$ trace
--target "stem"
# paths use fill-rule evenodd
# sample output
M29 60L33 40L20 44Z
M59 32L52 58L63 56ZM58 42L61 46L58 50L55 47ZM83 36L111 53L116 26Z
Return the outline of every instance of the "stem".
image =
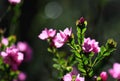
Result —
M19 22L18 18L20 17L20 5L15 5L17 6L13 7L13 12L14 14L11 21L10 26L9 34L11 35L15 33L16 28L18 24L18 20Z
M2 20L7 14L11 9L11 8L10 4L7 9L0 18L0 23Z

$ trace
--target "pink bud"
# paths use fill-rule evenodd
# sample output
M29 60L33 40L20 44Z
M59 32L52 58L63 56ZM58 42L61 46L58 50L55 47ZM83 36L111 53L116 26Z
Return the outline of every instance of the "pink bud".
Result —
M104 72L104 71L100 73L100 78L101 76L102 81L107 81L108 76L107 73L108 72Z

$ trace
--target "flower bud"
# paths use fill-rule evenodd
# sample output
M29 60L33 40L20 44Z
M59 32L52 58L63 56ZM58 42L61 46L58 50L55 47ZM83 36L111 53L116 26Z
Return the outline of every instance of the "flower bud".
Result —
M117 41L116 43L113 39L109 39L108 38L107 43L108 48L115 48L117 45Z
M100 73L100 78L101 76L102 81L107 81L108 76L107 73L108 72L104 72L104 71Z
M81 17L80 19L76 21L76 26L81 27L79 28L83 28L87 26L87 22L84 17Z

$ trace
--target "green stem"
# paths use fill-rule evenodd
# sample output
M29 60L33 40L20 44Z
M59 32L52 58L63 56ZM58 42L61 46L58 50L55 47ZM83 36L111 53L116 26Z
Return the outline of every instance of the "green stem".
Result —
M17 5L13 7L13 12L14 14L11 21L10 26L9 34L11 35L15 34L16 28L18 24L18 20L19 22L18 18L20 17L20 5Z
M11 9L11 8L10 4L7 9L0 18L0 23L2 20L7 14Z

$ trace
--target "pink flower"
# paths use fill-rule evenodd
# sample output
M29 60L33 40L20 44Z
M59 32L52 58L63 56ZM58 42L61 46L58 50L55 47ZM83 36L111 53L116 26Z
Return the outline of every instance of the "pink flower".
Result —
M64 75L63 80L64 81L72 81L72 76L69 72L68 74Z
M21 1L22 0L7 0L12 4L19 4Z
M85 81L84 78L85 77L80 77L80 74L78 74L75 80L76 81Z
M27 76L26 75L24 72L20 72L15 80L14 78L13 81L25 81Z
M72 76L74 76L70 73L67 73L65 76L64 74L63 81L72 81ZM84 78L85 77L80 77L80 75L79 73L75 79L75 81L85 81ZM75 74L75 76L76 76L76 75Z
M87 53L91 52L98 53L100 51L100 47L98 46L98 42L97 42L93 39L91 40L90 38L86 38L85 37L84 42L82 46L83 51Z
M20 72L18 76L18 79L21 81L25 81L27 76L26 75L24 72Z
M100 78L101 76L102 81L107 81L108 76L107 73L108 72L104 72L104 71L100 73Z
M2 44L4 44L6 46L7 46L9 42L7 38L2 38L2 42L1 40Z
M109 72L112 77L116 79L120 79L120 64L119 63L115 63L114 62L113 67L112 69L109 69Z
M17 45L18 50L24 54L24 61L30 61L32 57L32 48L27 44L29 43L23 42L18 42Z
M69 29L67 28L63 31L60 30L60 33L56 33L58 34L54 37L53 42L53 43L56 48L60 48L61 47L67 42L70 37L72 33L72 28Z
M7 48L5 52L3 52L5 51L1 52L1 56L2 56L5 64L9 64L11 66L12 70L17 70L19 65L20 65L23 60L23 54L20 52L19 52L17 48L11 47L9 48Z
M50 38L53 38L55 36L56 32L56 30L50 29L49 30L46 28L41 32L43 33L40 33L38 37L43 40Z

